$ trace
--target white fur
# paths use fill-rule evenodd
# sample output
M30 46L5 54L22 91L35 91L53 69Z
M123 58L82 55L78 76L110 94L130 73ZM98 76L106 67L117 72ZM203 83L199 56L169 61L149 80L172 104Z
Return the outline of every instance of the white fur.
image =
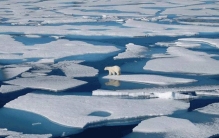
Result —
M104 70L108 70L109 71L109 75L120 75L121 74L121 70L119 66L113 66L109 67L105 67Z

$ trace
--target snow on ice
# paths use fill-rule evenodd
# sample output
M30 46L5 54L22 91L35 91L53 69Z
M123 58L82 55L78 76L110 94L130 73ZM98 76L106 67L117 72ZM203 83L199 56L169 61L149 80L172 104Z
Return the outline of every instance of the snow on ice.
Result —
M134 100L122 99L99 97L80 96L66 95L60 96L54 95L38 94L30 93L20 97L10 102L5 105L6 108L10 108L22 110L35 113L45 117L49 119L54 122L58 123L62 125L70 126L75 128L77 134L80 129L91 127L110 125L124 125L136 123L147 117L165 115L171 114L177 110L186 110L190 106L186 102L178 101L161 99L139 100ZM108 116L103 116L101 112L106 112ZM133 113L133 108L135 110Z

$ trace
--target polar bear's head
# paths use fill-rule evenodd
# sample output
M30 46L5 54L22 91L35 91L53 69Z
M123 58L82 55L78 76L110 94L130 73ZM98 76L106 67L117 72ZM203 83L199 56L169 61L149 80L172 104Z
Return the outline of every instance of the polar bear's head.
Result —
M108 67L105 67L104 70L109 70Z

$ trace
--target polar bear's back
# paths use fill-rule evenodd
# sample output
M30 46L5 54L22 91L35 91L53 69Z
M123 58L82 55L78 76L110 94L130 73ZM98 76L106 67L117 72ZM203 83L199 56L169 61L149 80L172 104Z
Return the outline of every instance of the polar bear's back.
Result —
M120 71L121 70L119 66L112 66L115 70Z

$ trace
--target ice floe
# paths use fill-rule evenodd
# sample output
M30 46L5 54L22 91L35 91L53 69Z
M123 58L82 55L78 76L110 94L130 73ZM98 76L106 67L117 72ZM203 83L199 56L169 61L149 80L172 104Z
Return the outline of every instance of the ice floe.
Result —
M211 57L211 56L206 53L201 52L197 52L183 48L179 47L170 47L167 49L167 53L176 57L168 58L161 58L149 60L144 67L145 70L149 70L165 72L176 72L185 73L198 74L202 74L206 75L206 74L210 75L219 74L219 61L212 58Z
M197 98L197 96L193 96L179 93L180 92L147 92L147 90L118 90L114 91L110 90L106 90L98 89L99 90L94 90L92 93L92 95L97 96L117 96L133 98L142 98L146 99L155 98L167 99L184 100L189 100Z
M155 43L156 45L170 47L171 46L175 46L187 48L191 48L200 47L201 45L197 43L188 42L184 41L178 41L174 42L159 42Z
M6 104L5 107L15 109L36 113L49 119L54 122L58 123L62 125L74 127L76 131L72 133L77 133L84 128L103 126L124 125L136 123L148 117L172 114L175 110L185 110L189 107L188 103L172 100L159 99L139 100L118 99L114 98L96 97L82 96L64 95L60 96L54 95L38 94L30 93L20 97ZM103 115L103 111L107 116ZM133 113L133 108L135 110Z
M44 72L40 73L36 72L37 73L25 72L21 74L21 77L25 78L28 77L33 77L42 76L46 76L48 74L42 73Z
M51 134L37 135L39 134L24 134L19 132L9 131L10 130L0 128L0 137L11 138L48 138L52 136Z
M211 104L206 106L202 108L197 109L197 111L208 114L214 114L219 115L219 109L218 111L219 107L219 103L213 103Z
M196 91L196 94L202 96L219 96L219 89L214 89L216 90L202 90Z
M119 53L116 57L115 55L114 59L120 59L135 58L142 58L146 57L146 53L148 49L146 47L138 45L132 44L134 43L130 43L126 45L126 51L122 53Z
M80 41L59 40L57 40L57 41L51 42L51 43L35 45L34 48L36 49L33 51L29 51L23 54L23 57L28 58L34 58L32 57L39 58L53 58L57 60L57 59L66 58L67 60L68 56L70 59L81 60L96 60L101 58L102 57L106 57L114 52L121 50L114 46L103 46L95 45ZM95 57L94 55L95 53Z
M3 75L3 76L2 80L6 80L14 78L24 72L29 70L30 69L32 68L27 66L26 67L24 66L18 66L16 67L7 67L2 69L1 71Z
M53 65L53 67L61 69L67 77L92 77L98 74L98 70L92 67L87 66L83 65L77 64L73 61L62 61L64 62L59 62Z
M219 86L217 85L207 85L205 86L195 86L177 87L170 88L164 87L159 87L151 88L139 89L129 90L131 89L123 90L114 90L116 91L110 90L101 90L103 89L94 90L92 93L92 95L101 96L134 96L136 97L141 96L145 96L150 98L151 94L156 93L162 93L175 92L173 93L180 92L178 93L182 92L186 93L198 91L203 91L219 89Z
M1 85L0 89L0 93L8 93L16 91L23 90L24 88L19 86L11 85Z
M137 75L126 75L112 76L114 75L110 76L106 76L102 78L107 79L111 79L115 80L128 81L140 83L145 83L161 85L170 85L184 83L189 83L197 81L193 79L176 78L163 76L157 75L149 75L143 74L139 74Z
M215 39L203 38L182 38L178 40L183 41L187 42L185 41L196 42L200 42L207 43L218 48L219 48L219 39Z
M184 119L175 118L163 116L159 117L158 117L146 120L142 122L136 127L134 128L133 133L130 134L125 137L126 138L148 137L153 137L176 138L188 138L188 137L192 138L199 137L203 137L203 133L200 132L204 130L202 130L199 128L194 124L188 120Z
M40 76L28 78L17 78L9 81L5 81L5 83L10 84L17 85L26 88L40 89L53 91L58 92L56 91L61 91L72 88L82 85L88 82L72 79L67 77L61 76L57 76L53 75L51 76Z

